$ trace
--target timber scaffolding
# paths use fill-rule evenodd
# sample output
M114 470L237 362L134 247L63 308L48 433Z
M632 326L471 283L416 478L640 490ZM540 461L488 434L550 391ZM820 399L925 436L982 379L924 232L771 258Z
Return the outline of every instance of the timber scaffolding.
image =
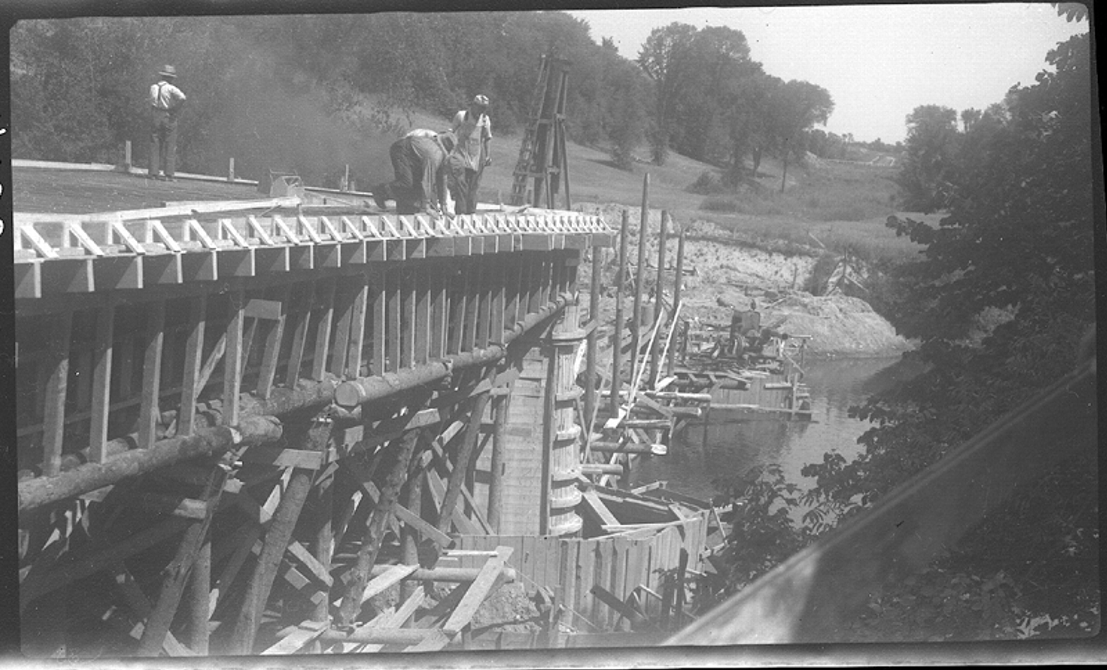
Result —
M26 655L170 655L429 650L489 646L472 631L477 609L503 582L520 581L543 602L545 634L521 640L496 639L499 646L607 644L601 636L574 640L566 633L674 629L686 621L709 535L721 531L712 507L656 486L627 491L630 461L671 434L675 397L635 391L610 417L599 416L598 382L577 387L579 345L588 339L586 379L596 380L599 271L593 273L590 322L580 325L576 269L589 248L594 271L615 236L602 219L577 212L533 209L437 219L344 212L310 215L298 197L79 215L15 213L16 391L21 629ZM635 418L643 408L667 420ZM608 484L620 472L623 490ZM645 357L632 379L644 378Z

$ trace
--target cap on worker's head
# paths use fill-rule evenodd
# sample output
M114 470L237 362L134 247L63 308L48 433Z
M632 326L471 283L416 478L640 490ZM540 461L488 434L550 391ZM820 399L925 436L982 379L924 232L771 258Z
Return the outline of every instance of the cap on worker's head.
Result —
M159 73L162 76L173 78L176 78L177 74L174 66L170 65L165 65Z
M473 106L488 107L489 105L489 100L487 96L483 95L477 95L473 100Z
M445 131L438 133L438 138L447 152L452 152L457 143L455 134L450 131Z

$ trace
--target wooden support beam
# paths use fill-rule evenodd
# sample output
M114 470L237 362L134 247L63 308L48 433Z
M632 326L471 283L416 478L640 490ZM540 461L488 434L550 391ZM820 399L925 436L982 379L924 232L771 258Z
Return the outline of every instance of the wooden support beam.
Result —
M386 362L388 349L386 325L387 321L385 273L380 264L369 265L368 281L370 288L369 301L367 307L370 313L371 329L371 351L369 361L369 375L382 376L387 371Z
M300 624L294 632L286 636L270 647L260 652L260 655L288 655L293 654L328 631L328 621L305 621Z
M618 519L614 516L593 490L587 490L582 492L583 504L583 509L591 515L593 519L600 525L610 524L615 525L620 523Z
M97 318L96 335L95 366L93 383L90 434L89 462L102 463L107 456L106 447L108 440L108 432L111 392L111 378L113 351L115 311L115 298L109 297L102 302Z
M490 334L490 340L494 343L502 343L504 337L506 301L508 273L504 256L499 255L491 266L492 294Z
M114 567L116 584L128 606L137 617L144 619L148 619L153 608L132 575L123 562L119 560ZM172 634L167 632L161 649L170 657L189 656L205 653L195 649L190 649L178 641ZM147 626L140 622L131 636L141 636Z
M431 283L430 268L419 268L414 275L415 308L414 313L414 364L421 365L427 363L430 359L431 319Z
M180 603L190 572L204 542L216 507L222 492L227 470L219 464L215 464L202 497L209 507L204 519L193 523L185 532L174 559L164 571L165 575L157 602L147 621L137 653L142 656L156 655L161 648Z
M232 288L229 297L229 319L226 332L226 350L223 357L224 363L223 386L223 409L222 420L224 425L236 425L239 421L240 395L244 360L243 329L245 317L245 297L241 282Z
M468 626L480 605L491 592L513 551L512 547L497 547L497 556L489 559L481 569L477 577L470 585L451 615L443 625L442 629L449 636L455 635Z
M358 279L359 283L357 292L354 297L350 328L348 351L344 373L348 378L354 378L362 376L362 367L364 360L364 351L366 322L369 294L369 278L367 274L361 274Z
M506 449L507 395L497 395L492 398L493 427L492 450L490 461L490 478L488 490L488 523L494 533L499 533L501 528L501 512L503 504L504 476L506 469Z
M281 346L291 293L290 286L286 284L278 289L278 296L276 302L278 306L278 312L275 319L270 319L267 325L261 364L256 389L257 396L263 399L267 399L272 389L281 350Z
M336 279L330 278L317 282L315 298L322 309L316 326L315 349L313 357L311 378L317 381L322 381L325 372L330 343L332 323L334 315L334 298L336 287Z
M289 315L292 321L292 338L285 378L285 384L290 388L295 388L298 381L304 357L308 331L311 320L312 303L318 281L312 281L298 290L298 298L294 300L292 309Z
M374 507L371 520L366 528L358 554L355 570L355 577L347 587L336 619L339 625L349 625L355 620L362 604L361 595L365 590L371 568L375 562L383 538L385 525L393 513L393 507L410 468L410 462L415 451L415 445L420 436L420 431L411 431L399 440L392 450L394 459L377 503Z
M335 304L336 321L334 328L334 342L330 354L330 359L329 369L332 374L339 377L343 376L346 370L346 363L349 353L349 346L351 326L354 315L354 307L356 294L347 286L344 290L336 291Z
M622 219L619 249L619 264L616 277L615 314L614 330L612 341L612 357L611 396L609 408L610 416L618 416L620 391L622 383L622 352L623 328L625 320L624 308L625 300L625 288L627 280L627 268L629 245L629 216L628 211L624 209L622 213Z
M312 470L293 469L291 477L265 537L265 542L243 600L243 604L235 623L228 652L234 654L249 654L253 651L255 636L277 572L310 489L313 475ZM305 438L306 445L315 450L324 450L328 441L330 429L326 424L310 428Z
M475 348L477 340L478 321L480 298L480 289L481 267L477 259L470 259L466 265L465 294L466 295L464 321L461 346L461 351L471 351Z
M143 386L140 410L138 443L140 448L149 448L157 439L157 427L160 420L159 399L164 338L165 304L162 300L148 303L148 311L146 315L146 335L143 374Z
M206 378L201 382L203 354L207 317L207 294L202 293L189 300L189 327L185 350L185 357L180 404L177 419L177 435L190 435L194 432L196 403L202 388L201 384L206 382Z
M335 475L338 467L332 463L327 470L322 471L317 475L313 491L315 498L315 530L312 549L313 556L320 566L323 574L330 578L334 541L333 523ZM312 617L314 621L329 622L330 593L328 584L324 599L316 607Z
M211 587L212 565L212 547L210 533L201 545L196 557L189 580L189 635L189 643L193 651L201 655L208 655L210 631L209 624L212 610Z
M431 305L429 358L443 358L446 354L448 318L448 290L446 280L446 271L442 266L446 263L441 263L429 269L431 300Z
M398 372L402 366L402 304L403 284L401 268L394 268L387 273L385 282L387 294L387 309L385 342L387 347L388 372Z
M476 443L484 413L490 395L485 393L478 396L472 401L473 407L469 417L463 442L453 465L445 495L440 508L437 528L444 533L449 531L453 515L472 453ZM494 378L495 366L490 366L485 375L489 381Z

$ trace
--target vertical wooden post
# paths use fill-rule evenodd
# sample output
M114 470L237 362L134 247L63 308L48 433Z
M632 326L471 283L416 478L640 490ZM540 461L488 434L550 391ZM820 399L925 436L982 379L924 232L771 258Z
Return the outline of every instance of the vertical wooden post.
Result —
M334 311L335 280L328 278L320 285L317 284L317 296L323 309L316 327L315 349L312 364L312 380L321 381L325 373L330 341L331 329Z
M415 364L415 351L417 312L417 283L416 272L409 267L403 271L402 288L402 305L401 328L402 340L401 347L403 367L412 368Z
M295 468L266 533L262 550L244 596L242 606L230 638L231 642L227 651L231 654L252 654L257 630L277 572L310 489L314 473L310 470ZM306 445L315 450L325 450L330 431L326 424L310 428L305 439Z
M332 552L334 536L332 522L334 502L334 488L337 465L329 464L318 471L313 492L315 497L316 529L313 541L313 554L328 574L332 565ZM327 597L317 604L312 617L312 621L328 621L330 599L328 590Z
M648 236L648 201L649 173L645 173L643 183L643 194L638 237L638 247L634 302L631 320L631 329L632 343L630 353L631 360L632 380L636 378L639 362L639 353L642 310L641 306L644 287L646 249L646 240Z
M344 373L347 378L356 378L361 376L366 326L366 315L369 293L369 277L367 273L363 273L357 276L360 284L354 298L345 368Z
M612 358L612 377L610 401L610 410L611 416L616 416L620 405L622 348L622 337L624 321L625 287L627 275L629 236L629 214L625 208L622 213L619 253L619 264L615 282L616 292L615 320L613 337Z
M291 315L294 321L291 349L288 360L285 381L288 388L295 388L298 381L306 344L307 333L310 326L312 305L315 289L315 282L311 282L301 288L297 306Z
M584 413L583 428L586 432L585 440L589 439L592 428L591 422L596 404L596 387L597 383L596 372L597 359L600 289L602 282L602 263L603 247L593 246L591 250L591 278L589 312L589 319L594 325L587 336L586 367L586 381L584 401Z
M138 649L138 656L158 655L178 608L190 572L203 544L220 498L227 471L217 463L213 468L203 495L207 510L203 519L192 524L187 528L173 560L165 570L165 575L156 605L147 620Z
M177 421L177 435L190 436L194 429L195 409L197 400L202 389L198 386L203 382L201 375L207 312L207 294L202 293L190 300L190 327L187 338L180 404Z
M490 339L492 343L502 343L504 338L505 322L505 309L506 283L508 275L505 263L504 256L500 255L492 265L490 276L492 280Z
M679 234L676 262L673 292L673 310L674 318L676 318L682 297L683 269L683 265L685 238L685 230L682 228ZM671 376L674 368L674 362L677 356L677 348L675 345L670 348L667 364L667 375Z
M234 157L230 157L228 167L228 173L227 182L235 182L235 161Z
M281 345L290 302L291 291L290 286L286 284L277 290L277 301L280 305L280 314L278 318L267 324L261 367L259 373L256 390L258 397L267 399L272 389L279 360Z
M370 374L377 376L383 375L386 371L387 348L386 341L386 333L387 313L386 309L387 297L385 282L385 273L379 265L375 264L370 266L371 296L372 304L371 308L372 316L372 349Z
M460 352L461 346L465 306L464 276L460 265L454 261L450 261L446 274L446 289L448 293L445 311L448 319L446 350L448 354L455 354Z
M229 304L229 319L226 336L226 347L224 355L223 400L222 423L226 425L237 425L239 421L239 395L241 387L243 364L243 331L245 300L244 292L240 282L231 290Z
M207 655L209 651L209 624L211 608L211 538L208 534L203 540L195 559L189 581L190 598L189 596L189 647L199 655Z
M387 295L386 302L387 318L386 335L385 340L387 345L388 371L396 373L402 366L401 356L402 352L401 342L403 338L402 333L402 268L393 268L387 275L385 281Z
M428 264L424 264L417 269L413 278L415 285L414 361L418 366L427 363L430 358L431 298L432 269Z
M130 140L125 140L124 151L124 158L123 165L124 171L129 172L133 164L132 159L132 144Z
M479 395L471 401L472 407L461 446L456 457L439 512L437 529L447 534L450 530L454 512L468 468L470 459L479 436L480 428L490 394L486 392ZM495 366L490 366L485 374L487 379L492 380L495 375Z
M346 363L349 352L350 332L354 316L356 296L348 291L338 293L335 301L337 320L335 324L335 334L333 347L330 353L331 360L329 366L331 373L338 377L344 376L346 369Z
M467 269L465 287L466 297L462 345L462 351L471 351L476 347L477 338L480 295L481 267L476 258L470 257Z
M113 350L115 310L115 297L110 295L101 304L97 319L96 345L91 414L89 463L102 463L105 458L105 446L107 441L111 392L111 377ZM178 419L180 427L186 416L191 420L191 413L183 410ZM188 384L188 368L186 364L185 384Z
M494 532L499 533L501 529L501 511L503 503L503 479L505 467L506 445L507 402L509 391L508 387L491 389L493 422L492 449L490 463L490 479L488 491L488 508L487 519Z
M341 627L353 623L362 605L362 595L365 591L371 569L379 551L387 523L393 512L395 502L406 478L410 463L420 431L410 430L397 440L396 446L391 450L395 452L395 460L382 487L370 521L365 531L354 569L354 577L347 585L336 621Z
M429 269L431 298L430 335L430 348L429 357L440 359L446 355L446 350L448 322L448 298L446 276L445 270L440 266L443 264L436 264Z
M143 374L143 385L138 440L139 448L149 448L157 440L156 429L160 420L159 399L164 336L165 304L163 300L154 300L149 303L146 325L146 337Z
M65 426L64 420L69 371L69 355L72 325L72 311L66 310L55 316L55 324L51 332L50 355L48 360L49 374L46 385L43 427L43 474L48 477L59 473L60 468Z
M481 268L478 285L480 292L480 299L478 311L476 341L476 346L482 349L487 348L490 340L492 327L492 312L494 276L493 270L494 266L490 260L483 257L478 264Z
M665 322L663 303L663 271L665 262L668 220L669 216L668 212L663 210L660 226L658 242L658 261L656 282L655 286L654 315L653 323L662 322L662 330ZM659 361L661 349L664 345L663 339L664 335L659 329L658 337L654 339L650 354L650 376L646 384L646 388L654 388L659 374Z
M405 500L405 505L410 512L416 516L421 516L424 474L421 464L420 453L413 452L410 462L411 469L407 481L407 496ZM403 564L408 565L419 565L418 548L419 534L416 528L411 524L405 522L402 533ZM404 581L401 586L401 600L406 601L416 589L417 585L412 581Z

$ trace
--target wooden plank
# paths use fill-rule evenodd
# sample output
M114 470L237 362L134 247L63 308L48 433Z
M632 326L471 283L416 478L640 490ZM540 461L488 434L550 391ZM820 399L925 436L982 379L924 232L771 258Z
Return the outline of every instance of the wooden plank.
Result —
M121 559L116 564L114 569L116 573L115 581L127 604L138 617L145 619L149 616L153 608L149 601ZM194 651L182 644L170 633L166 633L161 649L169 656L173 657L198 655ZM135 628L132 634L141 636L145 628L145 623L140 623Z
M239 421L240 395L243 365L243 329L245 317L244 311L245 299L242 285L238 284L231 290L229 304L229 320L226 333L226 350L223 357L224 364L223 385L223 404L222 421L223 425L237 425Z
M346 370L346 362L349 352L350 329L354 314L355 294L346 290L336 294L335 305L337 319L334 330L334 343L330 353L331 360L329 367L330 372L340 378Z
M316 328L315 349L312 364L311 378L316 381L321 381L324 377L329 349L332 323L334 312L334 296L336 285L335 279L325 279L316 284L316 300L322 309Z
M386 325L385 340L387 348L387 359L388 363L387 372L397 372L401 367L401 348L402 336L401 321L402 277L399 269L395 269L388 273L385 283L387 293L386 302Z
M595 521L601 526L607 524L618 525L619 521L610 511L594 490L589 489L581 493L584 504L584 511L590 514Z
M451 639L447 634L437 630L432 630L424 640L415 645L409 647L404 651L411 652L430 652L439 651L449 644Z
M286 385L290 388L296 388L303 361L307 338L308 328L310 327L312 302L317 282L313 281L302 287L299 294L299 298L289 316L293 322L291 346L288 359L285 380Z
M580 627L576 620L576 612L579 608L578 602L578 584L579 580L578 563L580 540L574 539L562 539L558 541L558 580L562 590L562 603L565 609L563 622L571 629Z
M448 297L445 270L439 264L429 269L430 280L431 302L429 358L443 358L446 353L446 339L448 308Z
M369 276L363 273L360 277L360 283L357 294L354 298L353 310L350 327L349 345L344 374L348 378L356 378L361 376L366 326L366 315L369 293Z
M258 396L263 399L267 399L272 389L279 359L281 346L290 298L290 288L287 284L278 289L278 300L274 301L276 305L276 318L267 324L267 330L262 357L262 361L257 383L256 391Z
M385 273L379 264L373 264L369 266L370 299L370 307L372 327L372 338L369 375L382 375L386 370L386 363L387 351L386 320L387 316L386 307Z
M597 577L594 586L600 586L611 592L614 578L615 561L613 542L601 540L598 542ZM599 619L598 623L606 629L612 629L618 614L609 607L600 607L599 612Z
M512 549L508 547L497 548L497 556L488 560L482 568L477 577L469 586L461 600L449 618L442 627L443 631L449 635L456 634L468 626L480 605L490 593L504 567L506 562L512 556Z
M630 542L624 538L616 537L609 541L613 546L614 575L610 590L620 603L625 603L631 592L627 587L627 570L628 554L631 548ZM631 621L637 617L627 614L625 609L619 609L623 619L617 623L621 630L629 630Z
M333 579L324 565L305 547L299 541L291 541L287 547L287 551L306 568L310 571L311 575L319 582L329 587L333 584Z
M361 603L363 604L373 597L381 593L392 586L399 583L406 577L420 567L417 565L393 565L384 573L374 578L366 584L366 587L361 596Z
M472 351L476 344L476 335L478 327L478 319L481 267L473 261L466 266L466 276L465 285L466 298L461 347L461 351Z
M442 503L446 494L446 487L438 473L431 469L427 469L427 482L434 503L440 515L442 511ZM461 534L468 535L477 535L482 534L479 528L465 516L459 507L455 506L451 519L452 523Z
M298 625L297 630L270 647L260 652L260 655L288 655L296 652L322 635L329 627L329 622L305 621Z
M542 584L536 580L535 566L537 557L536 544L536 537L532 536L523 536L521 539L521 553L514 553L517 558L516 563L528 587L535 583Z
M177 420L177 435L189 435L193 434L196 403L205 380L201 380L203 353L207 316L207 294L202 293L190 299L189 316L190 325L185 346L185 354L180 405Z
M595 553L598 540L580 541L578 562L580 578L577 589L578 612L585 617L596 630L602 630L597 622L595 614L595 599L591 591L595 583Z
M400 332L402 336L401 347L401 361L402 367L410 368L415 366L415 352L417 313L417 301L416 272L410 268L406 268L403 272L401 304L402 311L400 325Z
M477 318L476 347L487 348L489 342L492 322L493 265L490 261L482 259L479 263L480 272L478 284L479 290L479 304Z
M148 304L149 310L146 315L146 336L143 371L143 387L139 421L138 442L139 448L149 448L157 439L156 429L160 420L159 399L164 338L165 308L165 301L155 300Z
M94 377L92 385L92 400L90 434L89 462L102 463L106 457L105 450L107 441L110 406L111 378L114 332L115 308L115 300L109 297L102 304L97 316Z
M416 294L414 337L414 363L419 364L425 364L430 358L431 324L431 295L432 271L428 268L421 268L415 274Z
M508 277L508 272L502 255L492 267L492 298L491 311L490 338L493 343L502 343L505 324L505 298L507 290L505 285Z
M412 593L396 611L387 624L390 627L403 627L425 601L426 597L423 585L419 584Z

